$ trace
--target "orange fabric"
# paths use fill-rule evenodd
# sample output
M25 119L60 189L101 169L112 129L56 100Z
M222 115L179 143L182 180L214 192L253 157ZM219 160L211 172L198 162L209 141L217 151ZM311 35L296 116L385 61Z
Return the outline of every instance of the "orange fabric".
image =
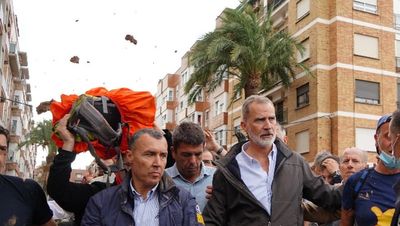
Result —
M128 148L128 139L133 133L139 129L153 127L155 116L155 111L156 109L154 97L148 92L136 92L126 88L113 89L109 91L105 88L99 87L86 91L85 94L96 96L106 96L115 103L118 108L121 115L121 121L124 123L128 123L129 127L129 135L127 127L123 128L121 143L120 148L122 153L126 152ZM64 115L69 113L75 100L77 100L79 96L74 94L70 95L61 94L61 102L53 101L50 106L50 110L53 116L53 127ZM106 150L104 146L95 141L92 142L92 143L99 157L103 159L108 159L114 156L116 153L114 149ZM87 151L87 144L84 142L76 142L74 148L74 152L78 153ZM57 135L53 133L52 138L58 147L62 147L63 143L61 139Z

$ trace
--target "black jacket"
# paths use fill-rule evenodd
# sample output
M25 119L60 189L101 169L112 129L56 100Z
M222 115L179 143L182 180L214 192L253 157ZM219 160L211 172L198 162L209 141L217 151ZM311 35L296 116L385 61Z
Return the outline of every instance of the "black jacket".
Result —
M53 164L51 165L48 179L47 184L47 192L57 203L61 207L65 210L74 213L75 217L75 224L80 225L81 220L85 210L86 205L90 197L102 190L106 188L106 184L101 182L95 182L91 184L86 184L74 183L69 181L71 172L72 171L71 164L75 159L76 155L75 153L59 149L59 153L55 157Z
M303 210L301 206L303 197L312 201L318 205L332 211L340 209L341 203L341 195L339 190L334 190L332 186L325 184L322 178L313 175L307 162L298 154L289 150L280 139L276 139L275 144L278 150L274 178L272 185L271 216L266 210L262 204L257 200L241 179L239 166L235 157L241 150L243 142L233 146L229 153L217 163L218 169L213 178L213 193L204 210L204 218L206 225L244 225L248 226L253 225L285 225L290 226L299 225L303 225Z

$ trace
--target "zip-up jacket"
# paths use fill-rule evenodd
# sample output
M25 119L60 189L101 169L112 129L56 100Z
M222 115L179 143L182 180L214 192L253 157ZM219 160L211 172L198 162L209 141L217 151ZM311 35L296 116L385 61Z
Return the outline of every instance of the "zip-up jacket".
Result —
M291 151L287 147L280 139L276 139L277 152L276 165L272 187L271 213L269 214L263 205L254 196L242 180L239 167L235 157L241 152L243 143L236 144L224 158L217 162L218 169L213 178L213 193L204 210L204 218L206 225L244 225L248 226L257 225L272 225L276 226L280 225L285 226L303 225L303 210L301 206L302 200L304 198L330 211L334 211L341 208L341 194L339 190L325 183L321 177L314 176L308 164L303 157L296 153Z
M96 225L108 226L123 225L135 225L133 213L134 199L130 186L131 177L126 177L121 185L111 187L100 192L92 197L88 203L82 221L82 226L89 225L91 226ZM195 199L188 191L180 189L176 186L170 177L164 173L160 182L157 188L159 203L159 224L165 226L183 226L202 225L197 222L198 217L202 219L196 203Z

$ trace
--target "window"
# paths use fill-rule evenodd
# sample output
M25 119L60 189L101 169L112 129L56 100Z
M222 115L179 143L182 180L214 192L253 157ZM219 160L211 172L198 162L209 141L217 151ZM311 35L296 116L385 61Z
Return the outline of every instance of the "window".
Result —
M169 90L168 97L168 101L172 101L173 99L173 91L171 90Z
M14 105L16 106L19 105L20 101L20 96L19 95L15 95L14 98L13 106Z
M361 103L374 104L379 104L380 102L380 94L379 83L371 82L370 81L356 80L356 85L355 102Z
M276 113L276 120L280 123L285 122L284 116L283 101L281 101L275 104L273 105L275 105Z
M309 131L307 130L303 131L302 131L295 134L296 140L296 151L299 153L305 153L309 152Z
M215 134L215 136L216 140L219 145L223 145L224 144L223 139L223 130L218 130Z
M356 128L356 141L355 146L363 150L374 152L376 151L375 145L375 141L373 138L376 131L374 130L376 129L362 128Z
M307 106L309 103L309 83L306 84L301 86L296 89L297 95L297 108L302 108L300 107Z
M400 84L398 80L397 87L397 103L396 101L397 105L397 109L400 109Z
M219 101L216 101L214 107L215 105L215 115L216 117L219 113Z
M16 134L17 130L17 120L12 120L11 132L12 134Z
M301 0L297 2L297 20L299 20L308 15L310 10L310 0Z
M220 103L219 105L218 114L222 113L224 110L224 103Z
M301 54L299 50L297 53L297 62L299 62L299 63L304 61L310 58L310 42L308 37L307 39L306 39L301 43L304 48L303 54L302 52Z
M377 13L377 0L354 0L353 3L353 9L354 9L371 13Z
M354 34L354 54L359 56L363 56L378 59L379 57L378 40L379 39L375 37L358 34Z

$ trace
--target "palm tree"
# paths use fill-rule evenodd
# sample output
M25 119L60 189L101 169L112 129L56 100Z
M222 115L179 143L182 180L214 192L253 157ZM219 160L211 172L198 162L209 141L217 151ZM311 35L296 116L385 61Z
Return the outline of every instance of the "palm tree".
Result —
M44 121L38 123L30 132L27 137L27 140L23 142L19 145L21 147L20 148L26 145L33 145L36 149L37 147L41 147L45 150L47 150L49 155L52 155L56 153L57 149L57 148L51 137L53 130L52 131L53 127L51 120L42 120Z
M234 96L244 90L246 97L257 93L263 89L268 89L278 82L280 82L287 87L290 83L295 74L294 68L299 67L309 75L309 70L302 63L298 63L296 57L297 51L303 53L304 48L285 31L277 31L273 28L270 11L264 18L259 19L256 13L249 7L243 7L238 9L225 9L222 18L221 26L216 28L214 31L206 34L195 44L189 55L190 64L194 66L195 70L191 77L185 85L185 94L189 93L188 102L193 103L202 90L206 92L211 92L220 85L223 80L229 77L233 77L237 79L238 83L234 86Z
M27 137L25 141L20 143L19 148L26 146L32 145L36 153L38 147L40 147L44 150L47 150L48 154L46 158L46 164L40 167L38 170L41 171L40 178L35 178L43 187L46 192L48 172L49 172L50 164L52 163L57 151L57 147L51 138L53 130L52 120L44 120L38 123L30 132Z

